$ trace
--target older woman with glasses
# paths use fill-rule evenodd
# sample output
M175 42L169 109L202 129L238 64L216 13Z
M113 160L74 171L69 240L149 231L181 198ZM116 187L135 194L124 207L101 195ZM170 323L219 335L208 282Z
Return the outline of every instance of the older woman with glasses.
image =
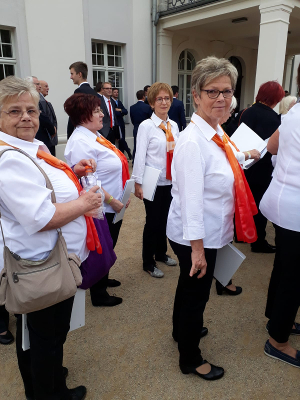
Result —
M101 195L96 192L98 185L79 197L80 186L77 178L85 174L85 166L96 168L94 160L80 160L74 167L74 173L65 163L51 155L46 146L34 138L39 127L38 93L32 83L15 77L8 77L0 82L0 151L8 149L0 158L0 206L3 237L0 233L0 271L4 266L3 252L4 240L11 251L23 259L37 261L46 259L54 247L57 240L57 229L61 228L69 253L75 253L83 263L88 257L91 239L94 245L99 243L98 237L93 234L92 219L85 219L85 214L101 206ZM86 389L83 385L73 389L67 389L66 380L67 370L62 368L63 354L63 346L69 330L74 296L50 307L27 314L27 320L31 350L22 351L22 318L20 314L17 319L17 335L16 339L18 363L23 380L27 400L63 399L82 400L86 395ZM56 203L51 202L51 192L46 186L45 178L32 160L40 166L48 176L53 186L56 197ZM25 152L28 156L10 149L19 149Z
M228 60L209 57L198 62L192 74L192 92L196 111L192 116L190 124L181 134L176 144L172 166L172 201L168 217L167 234L171 246L179 261L180 267L180 274L175 298L173 316L173 339L177 341L180 355L179 363L182 373L187 374L192 373L206 380L213 380L221 378L225 369L213 365L203 360L199 346L200 339L208 332L203 327L203 314L209 297L215 266L217 250L231 242L233 237L233 217L235 212L238 239L248 242L257 239L253 215L257 211L254 200L239 164L253 155L239 152L220 126L220 121L229 110L237 79L237 70Z
M135 181L135 196L144 201L146 216L146 221L143 234L143 248L142 252L143 262L143 269L153 277L160 278L165 274L156 266L156 261L160 261L170 266L175 266L177 262L167 255L167 247L166 228L167 218L171 201L171 189L172 185L171 168L171 164L176 141L179 135L177 123L169 119L168 114L173 98L173 93L171 88L168 84L156 82L148 89L147 96L149 104L153 110L151 118L146 120L140 124L137 135L137 147L132 177ZM161 170L153 202L143 198L143 193L142 186L145 166L152 167Z

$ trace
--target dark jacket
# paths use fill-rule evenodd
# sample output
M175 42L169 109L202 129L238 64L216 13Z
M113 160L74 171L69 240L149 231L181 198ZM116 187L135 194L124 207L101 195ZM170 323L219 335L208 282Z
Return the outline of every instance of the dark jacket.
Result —
M125 124L123 119L123 115L124 116L128 114L128 110L124 107L123 103L119 100L117 100L117 103L112 97L112 103L114 103L114 108L117 108L122 110L121 112L119 111L115 111L116 116L117 120L117 123L121 129L123 139L124 137L125 139Z
M93 94L93 95L97 96L97 92L92 88L91 87L88 82L81 84L74 92L74 94L77 93ZM69 138L74 130L75 129L70 119L70 117L68 121L67 132L67 138Z
M260 103L256 103L244 111L240 116L240 123L244 123L260 136L264 140L268 139L278 128L281 123L280 117L272 108ZM266 189L270 183L273 169L271 161L271 154L267 152L265 156L247 170L244 172L251 187L252 185L263 187Z
M101 100L101 108L103 112L104 115L103 120L103 127L100 131L101 134L107 139L110 132L110 116L109 111L107 108L104 96L97 95ZM114 121L114 129L113 127L115 139L118 139L119 133L119 128L116 116L115 107L115 102L111 100L111 105L113 109Z
M133 136L136 137L139 125L145 120L151 117L152 113L152 110L150 106L146 104L142 101L138 101L138 102L130 107L130 115L131 121L134 127L133 132Z
M179 130L180 131L181 131L186 128L186 122L184 106L183 102L174 97L170 109L168 113L170 119L177 123Z
M35 138L43 142L47 147L51 147L54 145L52 141L55 134L54 124L49 117L50 110L49 112L48 110L47 103L45 99L42 95L40 95L39 108L41 112L40 114L39 121L39 128Z

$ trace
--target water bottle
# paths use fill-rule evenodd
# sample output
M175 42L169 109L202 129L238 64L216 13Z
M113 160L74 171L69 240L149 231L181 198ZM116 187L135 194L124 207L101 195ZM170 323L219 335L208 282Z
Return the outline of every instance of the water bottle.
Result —
M105 196L103 191L101 188L101 181L98 181L93 173L92 168L88 166L86 166L86 175L80 179L83 187L83 192L82 190L81 194L87 192L93 187L96 186L100 186L96 193L100 193L102 198L102 204L97 210L93 210L93 211L86 214L87 216L91 216L94 218L100 219L104 219L104 215L103 217L104 211L103 204Z

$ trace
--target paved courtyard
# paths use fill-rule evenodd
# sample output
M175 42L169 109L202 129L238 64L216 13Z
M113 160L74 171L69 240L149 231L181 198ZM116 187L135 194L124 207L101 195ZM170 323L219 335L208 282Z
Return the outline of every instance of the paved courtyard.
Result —
M211 362L225 367L225 375L223 379L213 382L207 382L193 375L184 375L179 371L177 346L171 335L172 330L171 321L173 300L179 271L178 267L158 266L166 273L163 279L153 279L142 270L141 249L143 224L145 217L143 203L132 195L132 203L126 213L116 250L118 259L111 271L111 277L121 280L122 286L108 290L123 298L123 304L113 308L92 308L88 291L86 298L86 326L69 334L65 347L64 365L69 368L68 387L84 384L88 390L87 400L217 400L296 399L300 398L300 370L266 357L263 352L264 343L267 339L266 322L264 311L267 291L274 255L262 254L252 254L247 244L236 245L247 257L234 278L234 283L243 287L243 292L239 297L217 296L214 284L205 313L205 324L210 332L201 342L203 356ZM0 382L0 399L25 400L22 384L17 365L15 346L0 346L1 363ZM268 228L268 240L274 244L274 232L271 224ZM291 337L291 344L300 349L300 338ZM15 320L12 316L10 327L15 334Z

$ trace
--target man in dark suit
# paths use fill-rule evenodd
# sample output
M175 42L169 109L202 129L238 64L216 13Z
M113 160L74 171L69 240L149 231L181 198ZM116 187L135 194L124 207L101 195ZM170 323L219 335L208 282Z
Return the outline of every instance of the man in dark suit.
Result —
M102 85L102 89L103 95L97 94L101 101L101 108L104 114L103 121L103 126L100 132L104 137L114 144L116 140L120 139L119 127L117 122L115 106L115 102L111 100L112 92L112 85L108 82L104 82Z
M135 154L136 148L136 141L138 129L139 125L145 120L151 117L152 113L152 109L149 105L144 103L145 97L145 91L143 90L139 90L136 94L138 102L130 107L130 115L131 121L134 127L133 132L134 141L133 160L134 161Z
M144 102L145 104L149 105L147 98L147 93L150 86L151 85L146 85L144 88L145 99Z
M55 112L53 107L51 103L45 99L49 92L49 86L47 82L42 80L40 80L41 89L41 93L40 93L43 97L43 99L41 99L42 105L45 109L45 111L48 117L54 126L55 128L55 134L51 141L52 143L52 147L50 148L49 149L52 155L56 155L55 151L55 147L58 143L57 132L57 120Z
M175 85L171 87L173 92L173 101L171 105L170 109L168 113L170 119L177 123L179 130L180 131L181 131L186 128L186 121L185 114L184 105L182 101L178 100L179 88Z
M74 84L79 86L78 87L74 92L74 94L77 93L93 94L93 95L97 96L97 95L96 91L92 88L91 87L87 81L88 69L87 64L83 62L76 62L72 64L71 64L69 68L70 70L70 79L72 79ZM67 137L69 138L74 130L74 127L72 123L69 118L67 130Z
M132 159L131 151L125 139L125 124L123 118L123 116L127 115L128 113L127 109L124 106L122 102L118 98L119 94L119 90L117 88L113 88L112 91L112 96L111 100L115 103L115 110L116 114L117 122L121 131L121 133L122 137L120 137L119 146L120 152L121 150L124 154L124 151L126 151L130 160Z
M52 155L53 153L53 147L52 140L56 134L56 129L53 123L50 119L46 112L48 112L46 102L41 92L41 87L40 82L37 77L34 76L26 78L26 79L34 84L40 96L39 107L40 111L41 111L39 119L39 128L36 134L35 138L43 142L49 149Z

